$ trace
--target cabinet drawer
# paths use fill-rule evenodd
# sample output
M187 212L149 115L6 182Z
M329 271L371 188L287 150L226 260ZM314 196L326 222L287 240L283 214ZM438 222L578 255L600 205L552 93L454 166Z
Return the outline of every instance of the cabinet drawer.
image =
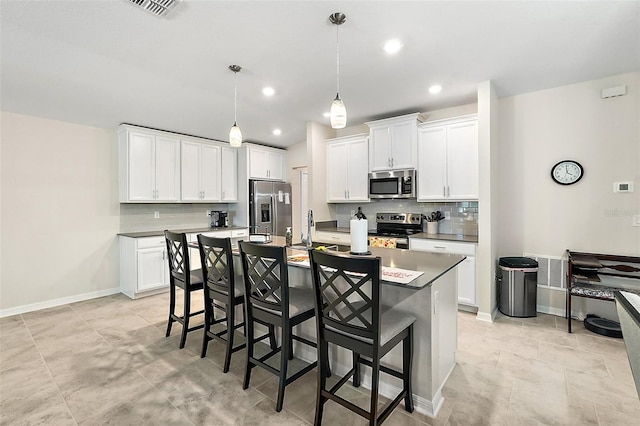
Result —
M162 247L166 246L165 237L163 236L156 237L151 237L137 238L137 249L145 248Z
M231 230L231 237L241 237L248 236L249 234L249 230L247 229L242 229L238 230Z
M351 243L351 238L349 233L333 232L316 231L316 238L315 238L318 242L322 242L336 244L343 244L347 245Z
M475 256L475 252L476 248L475 244L471 243L450 242L448 241L434 240L415 238L410 238L410 249L412 250L432 252L440 252L465 255L470 256Z

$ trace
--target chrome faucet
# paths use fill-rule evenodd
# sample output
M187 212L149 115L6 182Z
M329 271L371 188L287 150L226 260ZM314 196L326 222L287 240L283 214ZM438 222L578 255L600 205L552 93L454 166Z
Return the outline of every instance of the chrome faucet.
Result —
M303 235L301 235L301 241L305 244L307 249L311 249L312 245L311 228L314 226L313 213L311 209L308 210L307 221L307 239L303 238Z

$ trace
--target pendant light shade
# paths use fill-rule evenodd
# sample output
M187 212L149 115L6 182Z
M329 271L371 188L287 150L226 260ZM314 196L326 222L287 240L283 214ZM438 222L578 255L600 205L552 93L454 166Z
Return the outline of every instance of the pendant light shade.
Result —
M234 121L234 125L233 125L230 130L229 137L230 146L233 147L240 147L242 144L242 134L240 129Z
M330 119L331 127L335 129L340 129L346 127L347 119L347 115L346 108L339 94L339 75L340 71L339 62L340 57L339 54L339 26L343 24L346 20L346 16L343 14L338 12L330 15L329 19L332 24L336 25L336 61L337 91L336 96L332 103L330 111Z
M229 68L234 74L234 123L230 130L229 135L229 141L231 147L240 147L242 144L242 134L240 129L237 123L237 73L241 71L241 67L237 65L230 65Z
M344 103L337 92L336 96L331 105L330 114L330 119L331 127L335 129L340 129L346 127L347 117L346 107L345 107Z

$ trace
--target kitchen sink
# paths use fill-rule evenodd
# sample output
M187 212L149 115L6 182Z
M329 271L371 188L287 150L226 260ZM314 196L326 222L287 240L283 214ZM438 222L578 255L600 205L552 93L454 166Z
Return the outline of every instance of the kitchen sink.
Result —
M316 248L322 246L326 247L327 250L332 251L349 251L350 247L349 246L345 246L332 244L327 244L319 242L315 242L311 244L313 248ZM291 247L292 249L303 250L307 250L307 249L306 245L302 244L297 244L299 245L292 245Z

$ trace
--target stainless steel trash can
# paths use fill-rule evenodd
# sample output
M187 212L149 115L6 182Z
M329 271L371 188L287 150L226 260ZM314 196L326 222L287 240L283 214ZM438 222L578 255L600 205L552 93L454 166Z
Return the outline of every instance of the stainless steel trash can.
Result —
M537 314L536 308L537 302L537 278L538 264L536 260L524 257L503 257L499 259L499 267L496 274L498 301L498 307L501 313L513 317L535 317Z

